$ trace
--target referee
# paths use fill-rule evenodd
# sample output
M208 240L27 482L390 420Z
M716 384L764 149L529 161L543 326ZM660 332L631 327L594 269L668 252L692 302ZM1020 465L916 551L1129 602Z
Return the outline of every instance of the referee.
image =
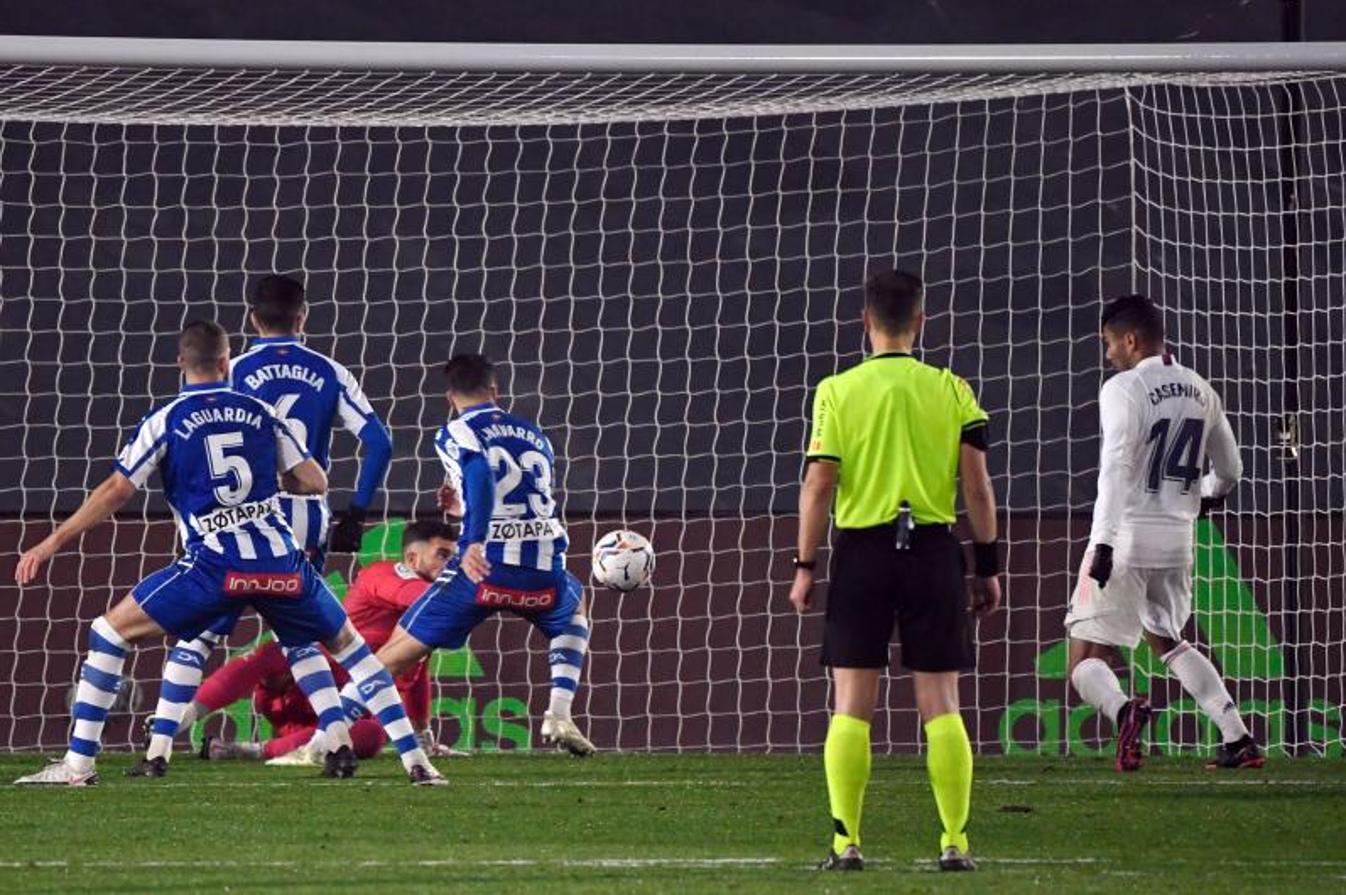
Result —
M966 835L972 776L972 752L958 706L958 673L975 665L971 616L991 613L1000 602L995 501L986 467L987 417L967 383L947 370L926 365L912 356L911 349L924 321L922 282L913 274L891 270L866 279L863 323L875 354L850 370L823 379L817 390L799 509L800 525L791 602L800 614L810 608L817 553L825 535L833 496L838 537L832 556L831 584L827 601L822 663L832 669L834 706L823 753L835 836L824 870L862 870L859 847L862 804L870 772L870 726L896 620L903 666L912 672L916 700L926 736L928 772L943 826L940 863L941 870L974 870ZM962 547L954 534L956 485L959 478L974 540L975 571L969 600Z

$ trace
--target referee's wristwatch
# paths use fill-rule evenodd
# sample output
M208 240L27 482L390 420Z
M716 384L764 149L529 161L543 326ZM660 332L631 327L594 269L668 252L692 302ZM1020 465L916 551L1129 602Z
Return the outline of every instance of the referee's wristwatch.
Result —
M803 569L809 571L814 571L817 563L816 560L803 560L797 555L795 555L792 560L793 565L795 569Z

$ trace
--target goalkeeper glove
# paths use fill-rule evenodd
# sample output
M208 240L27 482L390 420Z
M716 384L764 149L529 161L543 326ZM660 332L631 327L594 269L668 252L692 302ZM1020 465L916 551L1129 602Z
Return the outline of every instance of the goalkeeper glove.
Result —
M363 525L367 512L366 508L351 504L346 513L334 527L329 538L329 548L332 552L343 553L354 553L359 551L364 529Z
M1105 588L1113 570L1113 547L1106 544L1097 544L1094 548L1092 561L1089 570L1089 574L1098 584L1100 588Z

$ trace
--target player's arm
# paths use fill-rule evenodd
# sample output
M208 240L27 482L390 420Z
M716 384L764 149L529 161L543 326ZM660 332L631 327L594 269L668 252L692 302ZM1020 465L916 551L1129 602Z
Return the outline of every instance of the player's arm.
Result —
M332 529L331 548L337 552L351 552L358 550L368 510L392 460L393 448L390 433L374 411L355 378L343 367L337 366L337 375L341 390L338 399L338 411L344 428L360 440L362 451L356 488L346 512Z
M1136 477L1137 435L1140 416L1132 400L1117 379L1106 382L1100 393L1099 402L1102 439L1097 490L1090 541L1093 556L1089 574L1104 588L1112 572L1112 552L1122 521L1128 489Z
M494 508L494 478L486 457L477 451L464 455L462 463L462 496L464 506L479 508L465 516L465 547L459 564L471 581L480 582L490 574L491 566L485 555L485 545L492 511L482 512L484 508Z
M320 495L326 492L328 485L326 474L311 456L289 420L273 417L277 449L277 463L283 489L294 495Z
M91 492L77 511L63 522L42 541L21 556L15 572L15 581L21 585L26 585L34 579L43 564L58 552L67 543L111 516L135 494L136 485L120 471L115 471Z
M949 373L960 430L958 467L960 483L968 522L973 540L974 575L971 588L971 609L978 615L986 615L998 608L1001 598L998 576L1000 569L995 495L987 466L986 456L989 448L989 418L967 381Z
M807 465L799 499L799 526L794 579L789 598L797 612L804 612L812 606L811 592L815 578L817 555L825 537L843 455L841 434L835 410L835 401L832 390L832 381L829 377L820 383L814 398L812 428L805 456Z
M972 610L979 615L985 615L995 610L1000 605L998 534L995 496L986 461L985 426L979 435L966 436L960 445L959 462L959 474L968 523L973 536L974 569Z
M1203 515L1210 510L1223 504L1225 498L1235 487L1242 476L1243 466L1237 443L1228 419L1222 406L1218 408L1215 424L1208 436L1207 448L1211 469L1203 478L1201 484L1201 511Z
M138 488L145 484L167 451L167 409L159 409L142 419L116 459L113 473L88 495L80 508L41 542L21 556L15 571L15 581L21 585L32 582L42 565L70 541L111 516L129 500Z

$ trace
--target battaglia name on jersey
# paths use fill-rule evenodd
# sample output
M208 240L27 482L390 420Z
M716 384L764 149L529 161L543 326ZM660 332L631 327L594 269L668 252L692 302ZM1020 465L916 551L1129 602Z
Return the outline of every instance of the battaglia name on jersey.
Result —
M552 589L537 591L516 590L487 583L483 583L478 586L476 594L476 603L483 606L528 611L550 609L554 607L556 598L556 591Z
M279 379L290 379L300 381L321 392L325 384L324 378L309 368L299 364L269 364L261 367L243 377L244 382L250 390L258 390L262 384Z
M242 504L236 506L222 508L200 517L195 517L194 525L199 532L206 535L223 532L236 528L244 523L261 519L270 514L279 515L281 511L279 501L273 497L266 500Z
M1191 383L1169 382L1160 385L1151 390L1149 394L1149 399L1152 405L1157 405L1168 398L1190 398L1196 401L1200 406L1205 407L1207 403L1207 398L1200 388Z
M192 412L181 419L178 426L173 430L175 435L181 439L189 439L195 430L205 424L217 422L227 422L248 425L258 429L262 427L262 414L239 407L225 406L203 408Z
M539 520L492 520L488 536L488 541L509 541L554 539L561 536L560 525L550 518Z

